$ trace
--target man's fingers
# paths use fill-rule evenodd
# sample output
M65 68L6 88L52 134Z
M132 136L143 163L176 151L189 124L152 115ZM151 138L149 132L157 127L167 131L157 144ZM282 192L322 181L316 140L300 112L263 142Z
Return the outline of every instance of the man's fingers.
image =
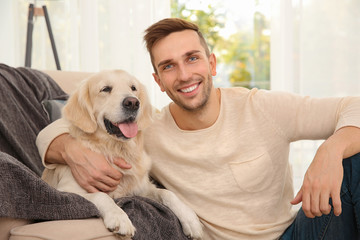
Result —
M108 185L101 182L97 182L95 185L96 188L100 191L108 193L114 191L116 189L117 185Z
M79 185L89 192L98 192L96 191L110 192L114 191L119 184L122 178L122 174L119 170L109 163L108 159L103 155L83 146L79 142L74 139L70 139L65 146L66 154L64 154L64 158L65 162L69 165L74 176ZM128 169L132 167L122 159L115 159L119 167L123 169Z
M114 191L121 180L122 174L118 171L110 166L108 166L107 170L104 172L107 172L111 174L112 171L115 171L115 178L109 176L105 173L101 171L97 170L93 168L86 169L78 168L73 168L72 170L74 177L81 187L82 187L87 191L92 193L95 192L101 191L105 192L109 192Z
M119 171L114 168L110 166L106 167L108 168L102 170L102 171L95 172L90 175L88 175L89 179L87 180L88 184L89 184L99 190L99 191L108 192L114 191L116 188L120 183L122 176L122 175Z
M92 186L88 184L86 185L83 186L83 187L87 192L92 193L99 192L99 190L93 186Z
M299 204L302 200L302 190L301 188L295 197L290 203L293 205Z
M331 209L331 205L329 203L329 197L330 197L328 193L324 192L320 195L320 210L322 214L328 215L330 213Z
M89 178L82 180L82 185L79 183L86 191L91 192L91 193L100 191L105 192L111 192L115 190L118 185L120 181L116 181L113 179L109 177L102 178L102 180L97 179L89 177Z
M311 197L309 191L303 191L302 196L302 208L305 214L308 218L313 218L316 217L312 214L311 209Z
M129 169L133 166L131 164L127 163L124 159L120 158L116 158L113 160L114 164L123 169Z
M94 178L97 180L110 185L118 185L122 177L122 173L120 172L112 166L108 164L109 165L104 165L102 169L97 169L100 171L96 172L99 174Z
M340 193L338 194L334 194L334 196L332 196L332 202L334 210L334 212L335 216L339 216L341 214L342 210L340 195Z
M320 210L320 193L319 195L317 191L313 193L312 193L310 197L311 201L311 205L310 209L312 214L313 215L318 217L322 215L322 214Z
M88 156L89 159L87 161L89 174L88 172L89 177L90 176L96 181L102 182L110 186L118 185L122 177L122 174L117 169L113 167L103 155L96 153L91 153L95 155L91 156Z
M120 174L121 176L119 179L115 179L110 177L106 177L99 181L95 183L96 188L104 192L111 192L115 190L120 183L121 179L122 175L123 174Z
M342 206L340 194L341 194L341 182L337 184L339 185L335 185L330 194L331 195L332 203L334 211L335 216L339 216L341 214L342 210Z

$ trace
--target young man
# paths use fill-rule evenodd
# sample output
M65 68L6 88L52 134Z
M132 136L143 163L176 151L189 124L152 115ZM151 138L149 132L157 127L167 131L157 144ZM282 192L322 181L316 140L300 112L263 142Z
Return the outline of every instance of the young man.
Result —
M211 78L216 75L216 56L210 52L202 35L195 24L178 19L164 19L148 28L144 37L155 72L153 76L159 87L174 101L155 116L154 124L145 132L146 151L153 160L152 176L193 208L203 222L205 234L204 239L315 239L323 237L327 239L358 239L355 216L360 213L356 203L360 196L357 190L360 174L359 155L345 160L343 169L343 159L360 152L360 98L353 97L320 99L300 96L294 94L241 88L215 89ZM56 130L56 126L63 124L58 122L47 128L38 136L38 146L47 163L67 163L73 169L73 173L81 185L89 191L111 191L122 177L107 164L103 157L84 148L62 130ZM307 172L301 189L294 199L291 168L288 161L289 144L300 139L327 139L319 148ZM302 202L302 208L296 218L290 206ZM118 164L124 168L130 168L123 160L117 159Z

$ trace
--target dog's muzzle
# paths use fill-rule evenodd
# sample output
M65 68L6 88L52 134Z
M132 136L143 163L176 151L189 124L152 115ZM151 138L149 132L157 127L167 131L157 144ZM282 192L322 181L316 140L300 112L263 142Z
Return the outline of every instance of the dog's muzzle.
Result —
M135 137L137 134L138 130L138 126L136 122L135 121L140 105L140 103L138 99L134 97L128 97L123 100L122 105L123 112L127 117L124 121L116 122L112 122L108 119L104 117L104 122L106 129L109 134L114 135L119 138L129 139Z

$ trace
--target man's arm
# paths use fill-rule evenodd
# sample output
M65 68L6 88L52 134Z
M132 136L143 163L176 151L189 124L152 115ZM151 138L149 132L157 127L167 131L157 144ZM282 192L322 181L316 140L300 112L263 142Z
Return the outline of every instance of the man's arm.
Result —
M41 156L45 165L54 163L59 164L68 164L76 180L83 188L89 192L94 192L98 191L109 192L115 190L121 179L122 175L119 171L112 167L103 155L96 153L85 147L79 142L68 134L64 129L67 129L67 125L60 121L58 121L51 124L41 131L37 138L37 144ZM123 159L114 159L114 163L121 168L126 169L131 168L131 165L127 164ZM55 129L58 131L53 131Z
M312 218L330 213L331 207L329 204L329 198L331 198L334 209L334 214L337 216L341 214L341 208L340 191L343 178L343 173L342 160L355 154L360 152L360 128L354 127L343 127L338 130L320 146L314 158L305 175L302 187L296 196L291 202L293 205L302 202L302 207L306 216Z
M296 204L302 202L302 207L306 216L311 217L319 216L330 212L329 198L332 199L335 214L339 215L341 212L340 191L343 178L343 173L342 160L359 152L360 152L360 97L346 97L340 98L336 97L320 98L316 98L283 92L269 91L260 90L257 98L261 110L262 107L265 116L273 120L268 123L274 123L274 128L281 134L291 142L307 139L327 139L319 148L314 158L305 175L302 187L291 203Z

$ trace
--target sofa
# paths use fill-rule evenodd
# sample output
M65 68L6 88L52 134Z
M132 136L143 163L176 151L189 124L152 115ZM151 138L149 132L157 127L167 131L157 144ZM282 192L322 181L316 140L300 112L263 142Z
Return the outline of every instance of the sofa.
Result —
M33 221L23 219L8 217L0 215L0 240L8 239L13 240L65 239L67 240L94 239L104 240L119 239L104 226L102 219L96 217L82 218L63 220L56 219ZM146 202L146 199L131 199L127 202L135 201L130 206L128 210L133 214L137 214L141 221L134 221L129 213L125 210L136 227L138 232L142 232L142 236L146 235L148 237L133 238L137 239L187 239L185 235L182 233L181 226L174 214L161 206L155 206L158 203L147 203L155 208L162 217L159 221L153 218L147 219L137 212L146 210L137 210L136 208L142 205L136 202ZM78 84L92 73L78 72L52 71L40 71L44 72L54 80L66 93L71 94ZM152 232L156 232L166 237L149 237L153 235ZM144 221L153 221L151 227L144 225ZM9 69L16 69L2 64L0 66ZM1 72L0 77L7 75ZM155 214L144 213L148 216ZM120 205L119 199L116 203ZM36 179L40 179L37 175ZM0 201L0 205L4 203ZM156 229L152 229L155 225ZM76 197L81 197L76 195Z
M106 240L119 239L105 228L102 219L98 218L85 219L67 220L48 221L36 223L31 223L31 221L22 219L2 218L0 220L0 232L1 240L5 239L18 240L61 239L97 239ZM70 94L76 87L80 81L90 75L92 73L78 72L50 71L43 71L55 80L64 91Z

